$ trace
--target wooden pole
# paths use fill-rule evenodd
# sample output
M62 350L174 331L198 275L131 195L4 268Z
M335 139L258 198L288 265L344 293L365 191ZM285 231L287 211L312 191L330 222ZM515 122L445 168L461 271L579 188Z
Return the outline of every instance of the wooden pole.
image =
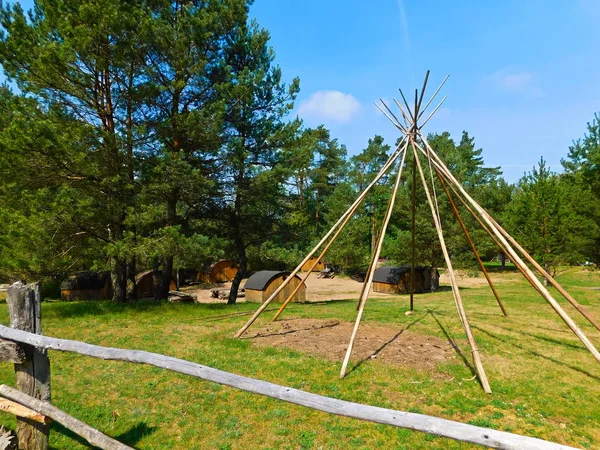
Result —
M419 100L417 105L415 114L417 118L421 115L419 114L424 95L427 87L427 83L429 78L430 72L430 70L427 70L424 81Z
M364 282L359 300L359 304L358 313L350 340L342 365L340 373L340 378L344 378L358 330L360 323L370 291L377 262L378 261L388 225L392 214L402 174L407 151L405 151L401 161L395 183L388 205L375 251L373 253L371 263Z
M384 101L385 100L381 99L379 100L389 113L389 114L384 111L376 104L380 110L393 124L402 131L404 132L406 131L397 117L391 110ZM389 116L391 115L394 119L393 119Z
M353 215L356 210L360 205L360 203L358 203L346 218L330 241L313 264L310 269L304 277L301 282L288 297L282 305L274 316L272 320L275 321L280 316L283 311L287 306L306 281L312 271L316 266L320 260L322 260L332 244L333 244L339 235ZM411 298L411 311L412 309L412 296ZM357 306L358 310L360 307L360 302Z
M467 203L460 195L454 187L451 184L450 187L454 193L455 196L460 200L464 207L468 210L471 215L480 225L488 234L492 240L503 253L508 254L508 251L497 238L488 227L479 217ZM535 289L541 294L542 294L537 288L535 284L532 279L527 272L526 273L520 265L516 265L517 268L524 277L532 286ZM440 173L436 167L436 172Z
M582 305L575 300L551 275L546 272L525 249L496 222L492 217L488 215L490 219L507 240L535 267L537 271L549 281L561 294L566 299L571 303L574 308L578 311L600 332L600 324L584 309Z
M16 329L38 334L42 334L41 317L41 296L40 283L26 285L18 282L9 286L7 300L11 326ZM47 352L30 346L25 346L23 350L25 354L25 361L14 365L16 376L16 388L26 394L44 401L50 401L50 365ZM31 450L48 450L49 426L45 424L26 418L17 418L17 435L19 448Z
M475 220L477 221L484 231L486 231L489 236L496 245L501 252L508 254L508 251L502 244L489 228L482 220L473 210L462 196L458 192L454 186L450 185L451 186L446 185L446 187L450 187L455 196L460 200L463 205ZM528 279L527 273L522 270L520 266L516 266L519 271ZM436 166L435 170L438 176L442 176Z
M414 112L413 114L415 118L418 116L418 89L415 89L414 106ZM416 126L416 119L414 125Z
M455 194L461 201L464 206L488 234L502 252L508 256L509 252L487 226L472 209L462 197L458 193L452 185L451 187ZM542 296L544 295L543 291L539 289L536 283L534 282L532 277L525 271L521 265L515 264L517 268L524 277ZM596 326L595 321L588 315L584 315L592 324ZM568 301L570 296L570 295L565 296L561 291L567 292L561 287L559 291ZM517 248L521 248L519 244L509 235L511 241L516 243ZM497 224L493 218L488 215L490 219ZM529 256L533 262L538 263ZM506 233L499 225L497 226ZM555 280L556 285L560 286ZM573 298L573 301L577 302Z
M427 103L424 108L420 109L420 112L417 118L418 120L424 114L426 110L433 101L448 79L450 75L447 75L438 88Z
M441 172L461 193L465 197L486 223L506 249L511 259L515 265L519 265L528 275L535 288L539 291L542 296L550 305L590 352L595 359L600 363L600 354L593 344L573 320L553 297L513 249L503 235L498 229L485 211L464 189L437 155L431 148L425 137L420 135L423 142L429 149L433 158ZM425 153L422 147L420 150Z
M133 450L132 448L106 435L55 407L48 402L37 399L12 388L6 385L0 385L0 396L25 406L41 414L54 420L73 432L87 440L91 444L99 448L109 450ZM28 449L30 447L22 447Z
M233 337L237 338L241 337L245 332L259 316L295 276L299 272L301 268L327 240L352 211L355 206L361 203L371 189L387 171L392 164L397 160L400 154L404 152L406 145L401 150L400 147L406 143L404 138L399 144L394 152L371 183L365 189L348 209L338 220L321 240L299 264L289 276L258 309L248 321Z
M40 413L22 405L22 404L4 398L0 398L0 410L5 412L16 416L33 420L41 423L48 424L52 421L50 418Z
M319 256L312 265L310 269L304 277L301 283L297 285L293 292L292 292L281 306L274 316L272 320L275 321L280 315L300 289L305 283L307 279L314 269L319 262L319 261L323 259L326 253L342 231L345 227L353 215L360 205L360 203L355 205L350 214L348 214L344 221L340 226L330 241L323 250Z
M504 450L573 450L572 447L510 433L420 414L393 410L336 399L284 386L223 371L189 361L140 350L132 350L104 347L81 342L42 336L14 329L0 325L0 338L21 342L42 349L75 353L105 360L123 361L140 364L145 364L228 386L248 392L262 395L331 414L423 432L456 440Z
M406 125L406 129L400 129L404 134L404 135L408 134L408 131L412 123L412 120L406 112L401 104L398 100L394 98L394 101L403 115Z
M364 292L367 285L367 281L370 273L374 273L377 267L378 258L379 257L375 258L375 252L379 242L382 238L385 233L382 229L380 233L377 240L372 244L372 253L368 268L366 272L358 299L356 310L360 311L363 300L362 302ZM372 217L372 232L375 233L375 218L373 212ZM387 214L387 208L386 206L386 216ZM373 241L374 236L372 236ZM389 201L388 206L389 208ZM383 229L383 223L382 226Z
M457 284L450 257L446 247L444 238L439 218L428 187L426 181L417 153L416 144L412 138L411 140L414 154L421 179L431 210L434 222L448 271L456 306L469 343L471 347L473 360L476 370L484 391L488 394L492 392L482 364L478 348L473 335L462 301L461 295Z
M411 282L409 308L412 312L414 308L415 275L416 251L416 185L417 181L416 174L417 172L416 159L413 159L412 176L412 198L411 211L412 215L411 220L411 232L412 236L411 249Z
M484 275L505 317L508 316L507 312L491 279L480 257L465 225L453 200L451 195L437 169L436 171L439 181L447 196L457 219L469 244Z
M423 123L419 126L419 130L425 126L428 121L432 118L436 111L440 108L447 98L447 96L446 95L431 113L427 118L426 120L422 122Z
M411 125L414 126L416 125L416 118L411 110L405 97L401 89L399 89L399 91L403 100L404 104L409 115L411 121Z

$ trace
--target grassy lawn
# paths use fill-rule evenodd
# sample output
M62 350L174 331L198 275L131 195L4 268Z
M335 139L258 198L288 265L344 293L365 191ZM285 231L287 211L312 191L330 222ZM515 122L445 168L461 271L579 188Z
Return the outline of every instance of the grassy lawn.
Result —
M328 396L395 409L418 412L537 437L585 448L600 448L600 366L543 299L523 281L497 285L511 317L503 318L488 288L462 289L465 304L494 394L484 395L469 366L459 357L426 372L373 360L352 371L345 380L338 380L340 364L290 349L254 346L249 339L235 340L230 337L249 317L244 316L215 320L216 315L255 310L258 305L188 305L152 304L116 305L108 302L43 304L43 328L47 335L103 345L151 351L179 357L227 371L290 386ZM117 362L107 362L71 354L51 352L53 403L74 416L132 446L143 449L298 449L387 448L402 449L475 448L469 445L414 432L337 417L151 367ZM406 317L407 297L369 300L363 323L386 324L399 330L411 325L410 331L455 340L469 364L471 356L449 291L416 296L415 315ZM596 317L600 315L600 281L600 274L573 269L557 277ZM292 305L283 316L294 317L351 320L355 317L355 301L339 301L316 305ZM55 449L86 448L82 441L57 424L52 425L51 444ZM567 310L599 348L600 334L569 306ZM0 364L0 383L14 384L13 366ZM14 418L2 413L0 422L14 429ZM1 323L8 323L6 303L0 307ZM498 280L515 274L493 274ZM266 315L255 327L266 324Z

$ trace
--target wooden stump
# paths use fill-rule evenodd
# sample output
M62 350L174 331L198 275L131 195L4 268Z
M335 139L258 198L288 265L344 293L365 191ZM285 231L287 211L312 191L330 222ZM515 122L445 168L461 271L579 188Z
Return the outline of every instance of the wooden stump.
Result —
M21 347L25 357L24 362L15 364L16 382L17 389L32 397L45 401L50 401L50 365L47 350L41 350L31 346L25 345ZM28 285L18 282L9 287L7 300L12 328L42 335L41 322L41 295L39 282ZM18 448L32 450L48 450L49 426L31 419L19 417L17 421Z

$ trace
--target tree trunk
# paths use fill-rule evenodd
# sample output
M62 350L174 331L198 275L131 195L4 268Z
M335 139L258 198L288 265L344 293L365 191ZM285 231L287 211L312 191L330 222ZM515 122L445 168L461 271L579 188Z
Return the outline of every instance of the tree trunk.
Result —
M137 262L135 256L130 258L127 262L126 275L126 296L128 301L136 301L137 299L136 273L137 267Z
M239 269L232 283L232 284L228 300L228 305L236 304L239 287L243 278L247 275L247 264L248 262L245 248L241 239L237 239L237 246L239 262Z
M432 270L431 277L431 291L434 292L438 290L439 290L439 282L438 269L436 264L432 264L431 269Z
M233 281L232 280L232 285L229 296L227 304L232 305L236 304L237 298L238 293L241 282L244 277L247 270L247 259L244 258L244 260L240 262L238 271Z
M550 267L548 263L544 263L544 267L543 265L544 271L548 274L550 274ZM546 287L548 286L548 281L546 277L542 277L542 282L545 288Z
M174 256L168 256L163 258L162 267L158 292L160 299L167 299L170 289L170 284L173 277L173 266Z
M128 184L132 197L136 195L133 188L135 179L134 170L134 163L135 159L134 155L133 122L133 103L132 98L134 79L134 65L132 61L129 66L126 115L126 137L127 159ZM127 262L126 277L126 296L128 301L137 301L137 294L136 278L137 264L136 257L132 256ZM134 226L133 232L135 241L136 235L136 230Z
M127 283L126 282L127 275L126 271L127 267L126 261L121 259L117 257L111 257L111 273L112 291L113 289L112 297L113 301L118 302L125 302L126 300Z
M505 270L506 260L506 256L502 251L500 254L501 266L501 270L503 271Z
M160 294L161 290L162 277L161 272L161 267L162 259L158 258L154 258L153 263L152 275L153 279L153 297L156 302L160 302L161 298Z
M168 255L163 258L161 280L159 285L158 294L161 299L167 299L170 288L170 283L173 277L173 269L174 255ZM176 213L178 193L177 189L173 189L170 193L167 203L167 226L173 226L176 221ZM176 148L178 148L180 144L176 140Z
M239 157L238 173L236 179L236 191L233 214L230 218L230 227L235 232L234 241L238 255L239 263L239 269L232 283L227 304L232 305L236 304L239 287L242 279L246 276L247 270L247 262L246 247L244 244L243 234L240 226L242 211L242 195L244 192L245 174L246 164L243 151ZM245 150L246 138L243 136L242 145Z
M315 199L315 225L318 226L319 222L319 193L317 189Z
M370 252L373 253L377 242L376 223L375 215L373 214L371 217L371 243Z

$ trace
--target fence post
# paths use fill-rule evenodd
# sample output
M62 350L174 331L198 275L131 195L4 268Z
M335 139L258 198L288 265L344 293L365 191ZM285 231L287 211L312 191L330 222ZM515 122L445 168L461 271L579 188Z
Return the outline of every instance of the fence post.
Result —
M10 318L10 327L17 329L42 335L41 318L41 294L40 283L25 285L21 281L11 285L8 289L8 296L7 300ZM32 346L24 345L22 349L26 357L23 363L15 363L16 383L16 388L32 397L50 402L50 365L47 350L41 350ZM17 417L17 436L20 449L37 450L48 450L49 426L29 419Z

